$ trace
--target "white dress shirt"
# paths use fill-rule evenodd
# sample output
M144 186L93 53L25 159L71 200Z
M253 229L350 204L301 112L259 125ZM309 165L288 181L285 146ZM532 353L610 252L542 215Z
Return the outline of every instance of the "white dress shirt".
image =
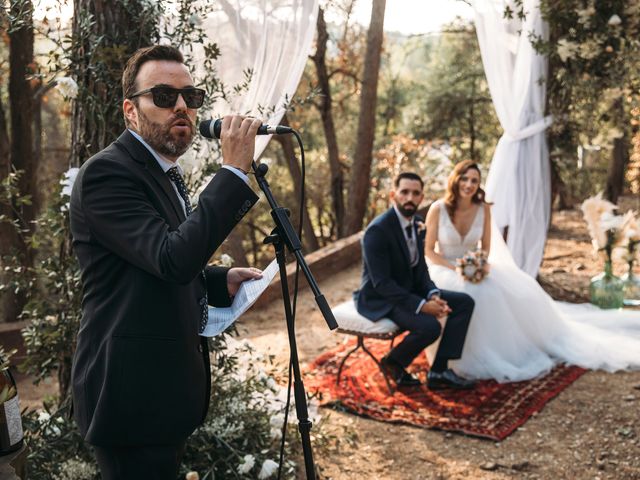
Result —
M180 175L184 177L184 171L182 167L178 162L174 162L164 157L157 152L137 133L129 128L129 132L149 150L160 166L165 173L172 167L177 166ZM231 171L248 184L249 180L247 175L239 169L228 165L223 165L222 168L225 168ZM186 210L185 203L177 188L177 187L173 181L170 181L173 188L186 216Z
M401 226L403 234L407 243L410 257L410 266L413 267L418 264L418 256L422 253L418 252L417 243L417 234L414 223L414 216L408 219L403 215L400 212L394 203L393 207ZM415 313L418 314L425 303L429 299L434 295L440 295L440 289L431 289L427 295L427 299L423 299L418 306ZM411 226L413 232L410 239L406 230L407 226Z

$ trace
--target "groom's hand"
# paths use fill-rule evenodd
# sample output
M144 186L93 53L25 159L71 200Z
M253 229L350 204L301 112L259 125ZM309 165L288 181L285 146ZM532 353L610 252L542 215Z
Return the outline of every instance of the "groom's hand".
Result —
M451 311L446 302L440 298L436 296L432 296L430 300L424 303L421 309L421 312L438 317L440 317L447 314Z
M262 278L262 270L255 268L241 268L237 267L235 268L231 268L227 273L227 288L231 297L235 296L238 291L240 286L245 280L258 279Z
M452 311L447 302L443 299L438 296L434 299L442 306L442 314L445 315L449 314Z

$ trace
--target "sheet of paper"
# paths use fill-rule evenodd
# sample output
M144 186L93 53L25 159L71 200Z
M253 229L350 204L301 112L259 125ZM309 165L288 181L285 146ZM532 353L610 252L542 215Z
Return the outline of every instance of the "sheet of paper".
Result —
M271 282L279 270L277 261L273 260L266 269L263 270L261 279L249 280L242 283L230 307L221 308L209 307L208 322L201 336L212 337L218 335L226 329L251 307Z

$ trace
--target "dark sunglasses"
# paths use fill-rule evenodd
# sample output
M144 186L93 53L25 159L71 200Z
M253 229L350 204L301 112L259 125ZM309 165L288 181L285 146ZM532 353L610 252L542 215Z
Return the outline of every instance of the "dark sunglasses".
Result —
M200 108L203 104L205 96L205 90L197 88L190 87L179 89L163 86L157 86L148 89L142 90L133 94L128 97L130 99L149 93L153 94L152 95L154 105L160 108L171 108L175 106L178 99L178 95L182 95L187 107L191 109L195 109Z

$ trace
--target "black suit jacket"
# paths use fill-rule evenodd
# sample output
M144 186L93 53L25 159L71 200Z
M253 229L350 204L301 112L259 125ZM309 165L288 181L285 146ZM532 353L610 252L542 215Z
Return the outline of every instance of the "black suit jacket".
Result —
M126 130L114 143L87 161L80 170L71 195L70 215L74 249L81 267L83 287L82 318L72 370L72 389L75 417L83 436L89 443L102 446L167 445L184 441L203 420L207 412L210 387L209 360L206 340L198 336L198 329L206 287L210 305L225 306L231 302L226 286L226 269L204 267L213 253L257 199L255 193L232 172L222 169L200 195L197 208L187 220L169 179L150 152ZM200 273L205 268L206 284Z
M384 317L397 305L403 305L415 312L422 300L427 298L429 291L437 288L430 278L423 253L424 248L425 230L417 232L418 263L414 268L410 266L409 250L395 209L391 208L372 221L366 230L362 241L363 271L360 289L354 293L354 299L359 313L374 322ZM415 215L414 224L422 219Z

